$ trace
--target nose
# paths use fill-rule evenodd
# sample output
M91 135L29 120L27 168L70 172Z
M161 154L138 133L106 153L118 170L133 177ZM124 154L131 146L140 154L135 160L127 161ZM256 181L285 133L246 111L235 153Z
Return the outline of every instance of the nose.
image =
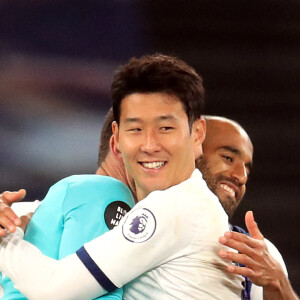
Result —
M233 169L232 168L231 176L237 180L240 185L245 185L248 179L247 169L246 168L244 164L245 163L240 162L236 162Z
M148 153L148 154L156 152L161 150L161 145L159 141L159 139L156 133L152 130L149 130L144 132L143 140L141 146L141 151Z

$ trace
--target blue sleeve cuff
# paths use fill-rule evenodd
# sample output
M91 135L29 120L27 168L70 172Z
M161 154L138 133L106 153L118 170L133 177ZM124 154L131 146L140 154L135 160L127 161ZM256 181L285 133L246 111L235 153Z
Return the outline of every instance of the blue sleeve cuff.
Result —
M83 246L78 250L76 252L77 255L82 262L97 281L106 291L111 292L112 292L118 288L118 287L114 285L98 266L90 256L89 254Z

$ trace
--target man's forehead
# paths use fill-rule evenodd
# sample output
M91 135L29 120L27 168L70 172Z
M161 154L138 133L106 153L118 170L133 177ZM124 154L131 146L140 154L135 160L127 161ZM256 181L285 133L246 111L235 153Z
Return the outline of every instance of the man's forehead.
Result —
M211 120L207 122L207 130L206 139L204 145L207 148L216 150L219 149L227 149L227 150L231 149L238 154L247 156L249 160L252 160L253 152L253 147L250 139L246 132L239 126L232 123L225 121L215 120Z
M159 92L155 93L134 93L127 96L122 100L120 108L120 121L131 122L140 122L149 119L158 121L169 120L175 120L180 117L183 117L187 119L187 116L182 103L179 98L172 94L162 93Z

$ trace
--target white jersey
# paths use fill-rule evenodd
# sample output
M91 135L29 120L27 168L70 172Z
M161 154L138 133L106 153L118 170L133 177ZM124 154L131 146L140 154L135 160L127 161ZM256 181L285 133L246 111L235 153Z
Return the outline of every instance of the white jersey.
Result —
M218 199L208 188L199 171L197 169L190 179L164 191L155 191L133 208L110 235L103 236L96 248L94 242L88 243L84 247L90 256L114 285L121 286L125 284L124 299L215 299L241 299L242 285L242 277L224 272L227 264L217 255L222 246L218 242L218 238L229 229L227 216L220 204ZM107 247L100 247L104 243Z
M241 299L242 285L242 276L226 273L226 263L218 255L218 251L224 247L218 243L218 238L229 230L227 216L219 202L218 198L209 190L199 171L195 170L191 178L167 190L153 192L147 198L140 202L123 218L118 226L94 240L86 244L74 254L59 261L44 256L37 248L23 240L14 234L1 239L0 256L0 269L13 280L17 288L30 299L92 299L103 294L107 291L126 285L124 298L140 300L147 299L206 299Z

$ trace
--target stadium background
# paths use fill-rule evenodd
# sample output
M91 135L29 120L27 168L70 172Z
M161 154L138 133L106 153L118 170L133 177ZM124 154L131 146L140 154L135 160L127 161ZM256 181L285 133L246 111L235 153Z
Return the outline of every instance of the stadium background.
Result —
M15 1L1 0L0 8L0 191L26 188L28 192L27 200L42 199L50 186L61 178L72 174L93 173L97 167L97 153L103 117L110 105L109 89L114 71L118 65L127 61L130 57L157 52L178 56L193 66L203 76L206 90L206 113L225 116L238 121L248 132L255 146L254 168L249 181L247 195L233 219L234 224L244 225L243 216L247 209L253 210L262 231L280 250L287 265L291 281L296 291L300 294L300 243L299 160L300 133L300 1L247 0L167 1L99 0L71 1L63 0Z

